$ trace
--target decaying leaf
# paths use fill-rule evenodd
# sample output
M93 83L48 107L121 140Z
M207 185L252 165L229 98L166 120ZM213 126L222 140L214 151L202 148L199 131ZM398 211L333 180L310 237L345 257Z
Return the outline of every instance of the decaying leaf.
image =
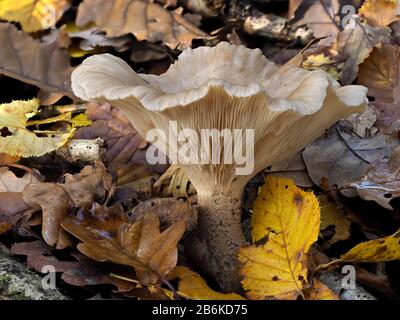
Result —
M358 83L369 88L368 94L376 99L372 104L381 112L378 122L381 126L388 127L395 121L400 119L400 50L398 46L386 44L381 48L376 48L369 57L360 67L360 71L358 77Z
M243 280L241 281L248 297L254 299L261 299L267 297L282 297L295 299L298 295L302 295L302 289L307 282L307 253L311 245L317 240L320 222L320 211L317 199L314 194L305 192L296 187L292 180L268 176L265 184L262 188L254 205L252 221L252 235L253 245L241 248L239 252L239 259L242 264L240 271Z
M84 242L78 245L78 249L84 254L97 261L112 261L112 262L133 267L140 281L145 284L153 284L162 279L176 266L177 260L177 244L185 230L185 222L181 221L177 222L164 231L160 233L159 219L155 213L148 213L141 219L131 224L120 224L116 230L109 232L97 228L95 224L85 224L85 222L73 217L66 218L62 223L63 228Z
M105 198L108 192L112 192L112 181L110 176L102 164L98 164L95 168L88 166L84 167L80 173L73 175L65 175L65 183L41 183L31 184L24 189L23 196L24 201L33 208L40 208L42 211L42 235L44 239L49 245L53 245L57 244L58 248L67 246L64 242L65 238L65 234L60 227L60 224L67 214L69 208L73 207L77 208L91 206L95 198Z
M346 61L341 72L341 80L343 85L351 84L357 77L359 66L371 53L375 46L381 45L384 41L388 41L391 30L387 27L372 27L365 23L355 20L355 25L348 24L343 31L338 34L337 38L332 47L333 50L337 51L343 60Z
M42 131L36 130L32 131L27 129L28 119L34 115L39 110L39 104L38 100L34 99L29 101L15 101L11 103L0 105L0 129L5 128L10 133L5 136L0 136L0 152L8 153L13 156L21 156L25 157L40 156L57 149L66 143L74 132L74 130L60 132L50 131ZM43 136L38 136L37 134L45 135Z
M173 269L169 275L168 278L172 280L178 278L179 280L178 294L179 294L186 298L197 300L246 300L238 294L232 293L220 293L213 290L209 287L204 279L198 274L183 266L178 266Z
M74 138L83 139L92 139L101 138L105 143L107 147L106 154L107 163L109 170L118 172L118 184L125 185L133 181L165 171L165 165L155 165L151 166L147 163L146 154L147 143L136 131L132 126L122 111L107 104L101 105L94 103L90 103L86 105L86 115L92 122L91 126L79 129L74 136Z
M389 204L392 199L400 197L400 146L394 150L388 163L377 162L369 165L364 175L350 184L354 188L357 190L360 197L366 200L370 200L375 201L385 208L393 211L393 207Z
M188 197L194 194L195 190L191 184L189 179L183 170L176 165L172 164L167 170L154 185L155 188L158 188L160 193L165 197Z
M320 230L322 231L330 226L334 226L335 230L333 236L328 240L328 244L332 244L338 241L345 240L349 239L350 235L350 221L346 217L342 211L343 210L338 209L336 205L328 199L328 197L324 194L318 196L318 198L321 210L321 223Z
M332 57L327 56L323 53L319 54L309 55L302 64L302 68L313 71L314 70L323 70L332 76L335 80L339 80L340 76L339 72L337 67L333 66L334 62L331 58Z
M189 201L183 200L179 200L175 198L154 198L143 202L139 203L136 207L132 209L130 218L136 220L142 218L145 214L149 212L153 212L159 217L160 221L161 227L167 227L179 221L186 221L186 230L189 231L193 230L197 228L197 210L191 205Z
M170 11L157 4L150 1L140 0L84 0L80 5L76 22L78 26L82 27L93 21L98 28L107 32L107 36L112 37L120 36L131 33L140 41L145 40L152 42L162 41L169 47L173 49L178 47L182 49L190 46L193 39L208 37L207 34L199 29L185 18L177 11Z
M361 8L360 8L358 13L363 15L366 19L368 23L374 26L387 26L393 22L399 19L400 8L400 4L395 0L367 0Z
M26 172L23 177L18 177L11 171L6 167L0 167L0 192L22 192L26 186L30 184L40 182L32 173ZM38 172L38 176L40 175Z
M378 239L369 241L363 242L359 244L346 253L341 256L340 259L332 261L328 264L343 262L353 262L357 263L366 262L383 262L395 260L400 260L400 230L393 234L393 235Z
M2 0L0 3L0 18L6 20L13 22L19 22L25 32L35 32L43 29L47 29L55 26L55 23L60 19L63 14L71 5L71 0L17 0L19 1L11 0Z
M11 252L15 255L23 255L27 256L27 265L31 268L40 273L45 271L47 273L47 266L51 265L55 271L62 273L62 279L69 284L77 286L109 284L117 287L119 292L125 292L131 290L134 286L134 284L110 276L106 268L104 268L83 255L77 253L71 254L78 260L68 261L61 261L53 255L54 248L39 240L35 241L29 242L22 242L15 244L11 247Z
M305 293L306 299L309 300L340 300L339 296L334 292L327 286L324 283L317 279L314 279L314 282L312 288Z
M2 49L0 52L0 74L8 76L52 92L56 92L74 98L70 85L70 76L72 69L68 52L64 49L60 49L57 41L50 43L43 43L38 40L33 39L30 35L18 30L15 26L9 23L0 23L0 43L2 43Z

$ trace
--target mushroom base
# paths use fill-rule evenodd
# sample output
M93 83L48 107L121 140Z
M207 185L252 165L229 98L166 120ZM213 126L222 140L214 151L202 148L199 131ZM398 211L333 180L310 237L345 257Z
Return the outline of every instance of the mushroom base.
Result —
M238 249L246 244L241 224L241 203L238 197L227 196L223 194L218 194L210 197L203 197L199 196L198 200L199 204L198 220L198 224L201 237L205 240L207 248L207 258L209 265L208 269L212 276L216 279L223 290L227 292L236 292L240 289L239 264L237 257L237 253Z

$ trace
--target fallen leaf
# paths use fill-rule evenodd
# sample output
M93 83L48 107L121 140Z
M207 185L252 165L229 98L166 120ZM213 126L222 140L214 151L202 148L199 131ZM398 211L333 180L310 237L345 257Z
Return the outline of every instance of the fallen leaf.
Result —
M205 38L209 35L199 29L182 16L178 11L170 11L155 3L142 0L84 0L79 6L76 23L80 28L93 21L98 28L107 32L107 36L112 37L120 36L131 33L140 41L145 40L152 42L162 41L172 49L178 48L183 49L189 47L193 39Z
M106 153L107 165L109 170L118 172L118 185L126 185L133 181L165 171L166 165L149 165L146 159L146 153L147 143L137 132L132 126L122 111L107 104L101 105L94 103L90 103L86 105L86 115L93 122L90 126L79 129L74 136L74 138L81 139L93 139L100 138L105 141L107 147Z
M310 247L318 239L320 212L317 199L313 193L307 193L296 187L292 180L268 176L265 184L261 189L253 209L253 214L251 223L252 229L252 239L253 245L241 248L238 256L241 263L240 273L242 277L242 283L248 297L252 299L262 299L266 297L282 297L294 299L299 295L303 295L302 290L307 281L307 253Z
M341 76L341 81L343 85L349 85L356 79L359 70L359 66L370 54L376 46L380 46L384 41L388 41L391 31L389 27L374 27L355 19L355 25L347 24L343 31L339 33L332 47L333 50L337 51L340 56L345 63L342 69Z
M314 279L314 281L313 285L311 289L307 291L305 295L307 300L340 300L339 296L334 292L327 286L324 283L317 279Z
M400 50L398 46L386 44L381 48L376 48L369 57L360 67L360 71L358 77L358 83L367 87L368 89L368 95L373 97L376 99L371 103L380 111L380 115L378 119L378 126L389 128L393 122L400 119L400 61Z
M142 218L146 213L150 212L154 212L158 216L160 220L161 228L165 228L179 221L186 221L186 230L191 231L197 228L197 210L191 205L189 201L181 200L174 198L154 198L142 202L132 209L130 213L130 218L134 220Z
M64 247L61 241L65 235L60 226L60 222L64 219L68 212L68 208L77 208L91 206L95 198L106 197L107 192L111 192L112 181L110 176L102 164L98 164L95 168L88 166L84 167L80 173L73 175L65 175L65 183L43 183L31 184L24 189L23 198L26 203L33 208L40 208L42 211L42 235L44 239L49 245L53 245L57 244L59 248Z
M28 83L48 91L60 93L69 97L75 98L70 87L70 76L72 69L68 52L64 49L60 49L59 44L55 41L51 43L43 43L38 40L34 39L29 35L17 29L13 24L7 23L0 23L0 41L2 44L2 49L0 52L0 74Z
M154 186L162 196L167 197L184 197L186 198L196 193L188 177L182 169L176 165L172 164L167 170L159 179L159 180L155 182Z
M22 192L26 186L32 183L36 183L40 181L32 174L27 171L22 177L18 177L11 171L6 167L0 167L0 192Z
M342 210L338 209L335 203L329 200L325 194L323 194L318 196L321 212L321 221L320 230L322 231L331 226L335 226L335 231L333 237L326 241L328 244L332 244L338 241L344 240L348 240L350 237L350 221L347 219Z
M400 4L395 0L367 0L359 10L359 14L363 15L366 19L368 23L374 26L387 26L393 22L399 20Z
M71 217L66 218L62 223L62 227L67 231L72 234L83 242L78 245L78 250L89 257L97 261L110 261L119 264L130 266L134 268L138 277L143 284L154 284L165 277L176 265L177 261L177 244L185 230L185 221L180 221L172 225L167 229L160 233L159 226L159 220L156 214L152 213L148 213L141 219L131 224L120 224L118 229L111 232L105 232L92 223L88 225L81 221L77 218Z
M335 260L329 263L329 264L341 262L353 262L357 263L368 262L383 262L396 260L400 260L400 230L393 234L393 235L378 239L369 241L363 242L354 247L349 251L341 256L340 259Z
M375 201L383 207L390 210L394 208L390 205L390 201L396 198L400 197L400 173L399 169L400 165L400 146L394 150L388 163L383 163L379 162L369 165L364 175L350 184L350 186L356 189L361 198L368 201Z
M34 115L38 111L39 103L37 99L35 99L28 101L17 101L7 104L0 104L0 129L4 129L8 130L9 134L5 136L0 136L0 152L8 153L13 156L21 156L25 157L40 156L55 150L59 148L67 142L74 132L75 130L57 132L55 131L44 131L36 130L32 131L27 129L28 119ZM43 135L39 137L37 134Z
M54 27L56 23L61 17L65 11L71 6L71 0L20 0L16 1L12 0L2 0L0 3L0 18L5 20L19 22L25 32L34 32Z
M182 295L182 297L191 299L196 300L246 300L243 297L235 293L220 293L213 290L209 287L204 279L198 274L183 266L178 266L173 269L169 274L168 278L172 280L177 278L179 279L178 294Z

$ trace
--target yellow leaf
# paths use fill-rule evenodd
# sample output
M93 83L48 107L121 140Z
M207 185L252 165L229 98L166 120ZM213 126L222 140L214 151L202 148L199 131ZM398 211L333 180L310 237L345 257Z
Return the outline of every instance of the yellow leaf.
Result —
M7 132L6 136L0 136L0 153L6 153L13 156L20 156L24 157L39 156L55 150L64 145L73 134L75 129L73 129L68 132L40 131L31 131L26 128L28 120L31 117L36 113L39 107L39 103L37 99L35 99L28 101L17 101L7 104L0 104L0 129L6 128ZM41 137L37 136L36 133L40 133Z
M260 299L273 296L277 297L284 296L294 298L302 294L302 289L307 282L307 269L306 265L307 253L310 247L318 238L320 219L320 211L317 199L313 193L305 192L295 186L292 180L270 176L268 176L265 184L261 189L254 206L252 221L252 238L254 244L239 250L239 259L242 264L240 272L243 279L242 283L248 297L254 299Z
M337 208L333 202L329 201L328 197L324 194L318 196L321 212L321 221L320 230L323 230L330 226L335 226L335 232L331 239L327 240L328 244L332 244L338 241L345 240L349 239L350 235L350 222L341 210Z
M79 114L71 119L71 123L74 128L77 127L83 127L91 125L92 121L89 119L88 118L86 114Z
M5 20L19 22L25 32L33 32L54 27L56 23L61 17L65 11L71 6L71 0L0 0L0 18Z
M398 17L399 9L399 3L394 0L367 0L361 8L360 7L359 13L365 17L368 23L374 26L383 26L381 27L387 26L393 22L399 19Z
M340 300L339 296L334 292L327 286L319 280L315 278L313 286L305 295L307 300Z
M346 253L341 256L339 260L335 260L335 262L382 262L396 260L400 260L400 230L393 235L378 239L363 242L359 244Z
M305 69L313 71L314 70L323 70L329 74L336 80L339 80L340 76L340 74L338 68L334 66L334 61L329 57L322 53L320 54L316 54L308 56L306 60L302 63L301 67Z
M245 298L239 295L234 293L230 293L226 294L217 292L209 288L205 280L198 274L185 267L179 266L173 269L169 275L169 279L180 278L179 284L178 293L184 297L196 300L245 300Z

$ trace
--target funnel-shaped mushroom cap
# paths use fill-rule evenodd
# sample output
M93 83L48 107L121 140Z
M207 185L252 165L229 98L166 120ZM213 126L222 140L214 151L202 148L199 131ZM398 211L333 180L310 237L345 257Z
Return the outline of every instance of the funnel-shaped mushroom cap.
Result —
M166 73L158 76L154 75L137 74L123 60L108 54L98 55L88 58L72 73L72 87L76 95L85 100L107 101L124 110L135 128L144 138L150 129L160 129L168 135L171 128L171 121L176 121L178 133L184 129L193 129L186 132L187 140L174 145L168 139L160 138L153 143L174 160L178 148L187 142L194 149L203 129L229 130L240 129L253 129L254 141L246 145L246 132L243 132L241 148L235 148L236 139L224 146L222 137L220 154L213 156L219 159L219 164L212 160L212 153L206 155L213 164L199 164L200 153L190 153L190 161L181 164L200 194L207 194L218 192L234 192L240 194L244 186L251 177L264 168L287 158L300 150L323 133L325 129L337 121L355 112L360 112L367 101L366 95L367 89L361 86L347 86L342 88L323 71L308 71L292 65L277 66L266 59L258 49L251 49L222 42L215 47L203 47L185 50ZM244 176L237 174L237 163L228 163L222 153L229 148L233 151L233 159L237 159L254 151L254 167Z

